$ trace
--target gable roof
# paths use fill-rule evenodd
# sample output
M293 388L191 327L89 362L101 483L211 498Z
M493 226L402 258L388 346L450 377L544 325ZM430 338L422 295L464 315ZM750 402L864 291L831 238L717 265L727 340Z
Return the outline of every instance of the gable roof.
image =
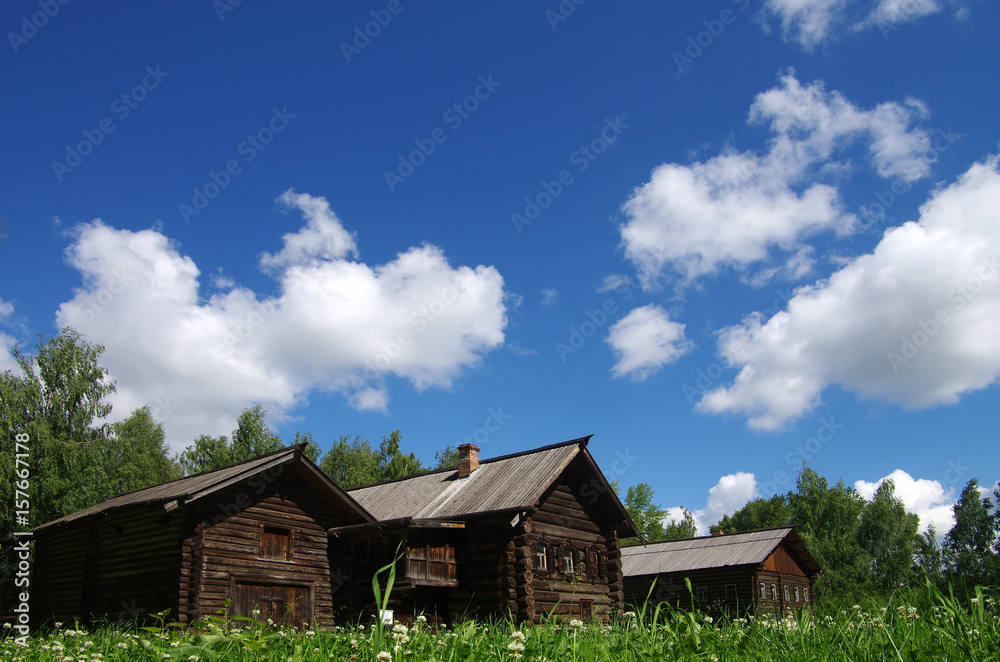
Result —
M605 490L620 510L620 517L625 526L616 522L616 527L626 530L635 526L585 448L592 434L584 437L535 449L480 461L478 468L468 478L458 478L457 466L414 476L352 489L348 493L379 520L390 520L403 518L424 519L450 519L487 513L531 510L551 485L577 457L586 460L603 483Z
M809 571L815 573L821 572L820 567L806 549L794 526L758 530L740 533L666 541L622 548L623 573L626 577L734 566L762 564L781 543L785 542Z
M303 454L305 443L283 448L250 460L219 469L189 476L119 495L106 501L46 523L34 529L36 533L57 525L63 525L92 516L130 506L164 504L176 501L182 506L268 469L282 465L295 465L322 487L329 490L351 511L356 513L359 521L369 522L375 520L372 516Z

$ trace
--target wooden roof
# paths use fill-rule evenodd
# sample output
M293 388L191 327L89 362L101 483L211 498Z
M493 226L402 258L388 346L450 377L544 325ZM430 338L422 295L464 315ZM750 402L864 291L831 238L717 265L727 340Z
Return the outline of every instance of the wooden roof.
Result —
M575 459L583 459L604 484L605 490L594 490L604 495L614 510L614 527L627 535L634 535L634 525L586 449L589 436L536 449L480 461L478 468L467 478L459 478L457 468L446 468L411 477L355 488L348 493L379 520L390 520L403 518L424 519L452 519L488 513L526 511L533 510L544 493Z
M734 566L762 564L783 541L809 572L818 573L822 570L805 547L794 527L779 527L732 534L666 541L622 548L623 573L626 577Z
M36 533L58 525L62 525L114 510L131 506L164 504L168 509L189 503L266 470L282 465L297 466L317 488L329 490L332 496L343 504L346 510L355 515L355 521L362 522L375 521L371 515L302 453L307 444L300 444L280 449L271 453L227 467L182 478L123 494L106 501L46 523L34 529Z

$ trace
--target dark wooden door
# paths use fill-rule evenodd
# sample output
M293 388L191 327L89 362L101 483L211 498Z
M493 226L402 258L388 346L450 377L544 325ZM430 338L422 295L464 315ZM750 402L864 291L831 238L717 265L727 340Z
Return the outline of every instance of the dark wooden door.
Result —
M235 615L253 618L259 622L264 622L270 619L274 624L301 626L312 622L312 607L309 586L282 585L236 582L233 603ZM254 610L259 610L259 614L254 615Z

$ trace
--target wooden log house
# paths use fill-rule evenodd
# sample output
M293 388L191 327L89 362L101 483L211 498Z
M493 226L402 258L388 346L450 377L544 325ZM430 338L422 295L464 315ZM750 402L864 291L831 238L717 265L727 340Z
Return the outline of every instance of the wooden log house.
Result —
M780 615L789 610L812 606L814 599L813 582L821 570L792 526L729 534L667 541L627 547L622 550L625 600L630 605L640 606L648 600L653 604L665 602L683 609L703 609L716 616L724 612ZM690 581L692 591L687 588L685 577Z
M347 592L356 610L375 610L370 588L371 572L390 560L398 547L402 553L390 607L405 620L419 611L446 621L461 616L510 615L518 620L538 622L549 615L605 622L622 611L624 602L619 538L638 535L635 526L587 449L588 437L479 462L477 446L462 444L459 466L350 490L349 494L380 521L372 524L330 528L331 567L349 567Z
M108 619L130 620L169 609L172 621L191 622L224 609L231 599L230 614L301 626L305 623L322 627L333 625L336 586L330 572L326 531L332 527L372 522L373 518L302 453L305 445L297 445L239 464L128 493L36 528L33 570L32 622Z

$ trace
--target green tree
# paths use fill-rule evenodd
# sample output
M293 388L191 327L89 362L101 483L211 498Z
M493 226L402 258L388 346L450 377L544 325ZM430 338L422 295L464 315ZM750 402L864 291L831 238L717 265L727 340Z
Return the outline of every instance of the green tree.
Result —
M382 439L378 449L372 448L369 439L356 435L352 437L345 435L335 440L320 462L320 468L342 487L346 489L407 476L422 472L426 469L413 453L405 454L400 449L401 436L398 429Z
M943 551L937 540L937 533L934 525L930 524L922 536L918 537L915 543L914 555L917 578L921 582L925 579L935 586L943 589Z
M251 459L281 449L284 445L280 438L268 426L266 422L267 411L260 403L244 410L237 419L237 428L231 433L231 440L224 435L217 437L202 435L197 438L192 446L187 447L178 457L178 461L186 476L218 469Z
M669 540L691 538L697 536L697 529L695 520L693 514L687 509L682 507L682 516L680 520L672 520L663 530L661 540Z
M314 440L312 432L301 433L297 431L294 438L292 445L297 445L303 443L307 444L304 453L311 461L318 464L322 453L322 449L318 443Z
M647 483L640 483L628 488L624 505L626 510L631 517L642 538L647 541L657 541L663 539L664 531L664 519L667 512L653 501L654 495L652 487ZM626 538L621 542L627 545L641 542L640 538Z
M179 478L182 474L179 465L169 457L169 450L162 425L155 421L147 405L133 411L129 417L110 426L111 437L103 442L95 442L98 465L102 468L106 480L102 487L105 494L102 501L117 495Z
M944 554L953 583L966 595L972 592L976 585L1000 585L1000 550L998 546L998 530L1000 526L1000 513L991 511L990 499L983 497L979 489L978 479L974 478L967 484L954 508L955 524L946 536L944 543Z
M904 504L895 494L893 481L885 480L876 491L871 501L865 505L858 524L857 535L859 546L866 552L869 562L867 585L870 590L885 595L907 583L912 573L915 547L918 540L919 518L915 514L907 512Z
M729 534L765 528L788 526L796 522L791 522L791 510L787 494L776 494L768 499L760 498L751 500L742 508L730 516L726 514L711 530Z
M456 447L452 445L447 445L444 449L436 453L435 458L436 464L434 468L437 469L442 469L457 466L460 458L460 453Z
M812 555L824 570L816 581L816 594L822 600L829 603L851 604L861 598L871 561L858 542L857 529L866 501L853 489L840 480L832 487L811 468L805 467L797 475L796 490L788 496L792 521L800 525L797 530Z

